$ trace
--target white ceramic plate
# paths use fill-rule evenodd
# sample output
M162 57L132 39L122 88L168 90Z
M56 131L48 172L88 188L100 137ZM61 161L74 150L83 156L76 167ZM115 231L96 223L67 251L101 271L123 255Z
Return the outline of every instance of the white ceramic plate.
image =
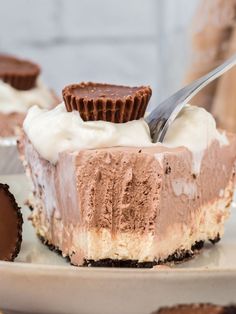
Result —
M166 269L135 269L79 268L70 266L63 258L52 252L42 245L34 235L34 231L27 219L29 211L23 204L29 190L24 174L15 176L0 177L0 182L8 183L18 202L22 207L25 218L22 249L15 263L5 262L0 262L0 307L11 310L15 310L29 313L84 314L127 314L148 314L161 306L179 303L200 302L210 302L224 304L236 302L236 227L235 223L236 215L234 211L226 227L226 234L222 241L214 247L209 246L203 250L201 254L191 261Z

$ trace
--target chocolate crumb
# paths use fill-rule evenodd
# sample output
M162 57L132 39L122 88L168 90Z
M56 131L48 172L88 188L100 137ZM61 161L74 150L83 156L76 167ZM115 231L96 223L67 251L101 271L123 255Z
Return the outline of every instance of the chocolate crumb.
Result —
M165 174L167 174L167 175L171 173L171 167L169 165L167 168L166 166Z
M214 239L209 239L209 241L213 244L214 244L218 243L221 239L219 233L218 233L216 238Z

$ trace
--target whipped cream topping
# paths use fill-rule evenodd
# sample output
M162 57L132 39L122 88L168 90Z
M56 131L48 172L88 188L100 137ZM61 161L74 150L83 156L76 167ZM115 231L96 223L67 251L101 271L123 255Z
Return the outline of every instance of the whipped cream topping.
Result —
M31 142L42 157L54 163L58 160L58 155L60 152L68 150L73 151L84 149L100 148L116 146L141 146L146 147L152 145L150 137L149 129L146 123L143 119L118 124L104 121L91 121L85 122L82 120L78 111L67 112L64 103L62 103L50 111L40 109L36 105L30 109L24 122L23 128Z
M185 146L192 152L193 156L193 173L199 173L201 165L201 161L205 150L212 142L213 140L217 140L221 145L228 145L229 143L227 137L225 133L221 133L217 130L215 121L212 115L203 108L189 105L186 105L173 122L168 130L166 135L164 141L165 146L172 147Z
M16 89L0 80L0 112L7 114L15 112L19 112L23 113L27 112L30 107L37 104L41 108L49 108L55 101L55 100L50 90L43 84L41 80L37 80L36 86L29 90L24 91Z
M150 135L148 126L144 119L136 120L121 124L119 124L103 121L92 121L84 122L81 118L78 111L67 112L64 103L62 103L51 110L44 110L34 106L29 110L23 126L25 132L37 151L42 157L55 164L57 162L59 153L67 150L71 151L75 151L83 149L91 149L120 146L147 147L155 145L162 145L170 147L186 146L193 154L193 169L195 173L199 172L204 150L210 145L213 140L218 140L221 145L228 145L228 140L225 134L220 133L216 128L215 120L205 109L188 105L187 104L170 127L164 140L163 144L159 143L153 144Z

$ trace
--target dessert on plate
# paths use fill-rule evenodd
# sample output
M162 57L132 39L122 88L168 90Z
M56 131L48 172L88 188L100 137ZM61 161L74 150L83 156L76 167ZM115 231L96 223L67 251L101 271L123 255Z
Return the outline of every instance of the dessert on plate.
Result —
M21 59L7 55L0 54L0 129L0 138L3 138L15 136L20 128L26 115L27 110L33 105L37 105L41 108L50 108L58 103L56 96L51 90L46 87L40 78L40 67L36 64L30 61Z
M16 202L14 196L10 193L8 185L0 183L0 260L7 261L13 261L17 256L19 252L21 247L22 237L22 227L23 221L21 211Z
M210 304L190 304L186 305L180 305L173 307L169 307L163 308L156 312L156 314L236 314L236 307L234 306L222 306Z
M60 251L62 255L68 257L73 265L100 266L149 267L155 265L174 261L179 262L191 257L203 247L205 241L218 242L223 235L225 222L228 217L235 184L236 139L234 135L217 130L214 119L205 109L188 105L184 108L170 127L163 143L152 143L148 126L143 118L151 93L150 87L129 87L104 84L83 83L66 86L63 92L64 102L51 110L43 110L35 106L30 109L24 122L19 151L28 175L33 184L33 192L28 203L33 210L31 219L37 233L44 243Z

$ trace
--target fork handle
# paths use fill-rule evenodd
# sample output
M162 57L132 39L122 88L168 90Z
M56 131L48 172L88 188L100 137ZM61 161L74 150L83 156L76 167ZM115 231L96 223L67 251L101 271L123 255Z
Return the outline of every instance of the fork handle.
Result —
M166 133L169 126L174 120L178 114L181 109L186 104L201 90L210 83L230 69L236 64L236 53L230 58L228 59L222 64L204 76L196 80L192 83L186 86L161 103L157 108L152 111L146 119L149 125L150 130L152 138L154 143L158 141L162 143ZM166 105L170 103L174 104L174 109L170 117L169 113L166 109ZM157 111L161 115L157 116Z
M192 99L196 94L211 82L213 81L229 70L235 65L236 65L236 54L234 54L231 58L227 59L224 63L219 66L204 76L196 80L191 84L186 87L189 89L189 94L184 101L184 104L188 103L188 101Z

